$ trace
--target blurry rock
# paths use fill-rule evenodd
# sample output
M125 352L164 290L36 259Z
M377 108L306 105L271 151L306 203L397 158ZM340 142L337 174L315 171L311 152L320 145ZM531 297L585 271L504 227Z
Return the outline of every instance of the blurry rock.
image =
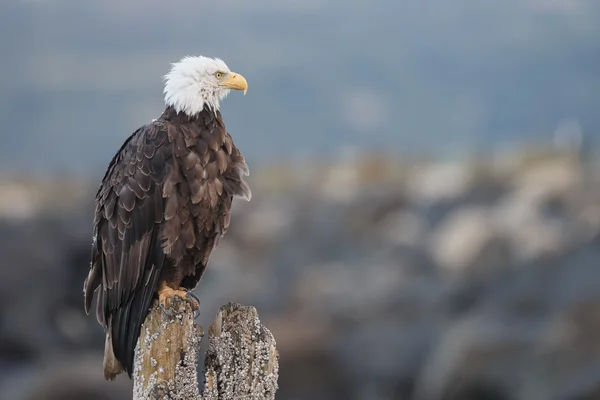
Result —
M73 343L80 343L85 341L85 339L89 334L90 327L89 320L85 314L81 312L81 309L70 306L66 306L61 308L56 312L54 320L56 327L64 338ZM101 330L100 325L96 329ZM93 317L94 313L90 313Z
M67 274L62 264L64 255L56 240L51 226L44 226L42 222L34 223L28 222L23 225L0 224L0 254L2 254L2 266L0 274L0 335L4 341L13 342L24 348L29 348L28 353L39 357L48 347L52 349L57 338L53 329L52 313L54 308L62 302L62 296L66 289Z
M418 381L415 400L424 400L476 398L494 398L522 400L567 399L592 399L600 386L600 349L596 339L600 325L597 311L600 300L597 291L600 277L597 273L597 262L600 250L592 248L562 261L558 260L515 270L482 294L477 305L463 318L448 320L448 325L426 364ZM471 397L474 390L482 397Z
M17 220L22 219L28 219L33 217L39 212L40 208L39 200L40 194L35 188L28 188L23 185L12 183L4 183L0 185L0 218Z
M395 303L398 298L403 278L402 269L392 264L377 264L347 265L340 263L332 263L328 264L310 265L304 267L305 270L296 284L294 294L306 309L317 315L344 316L353 319L360 319L386 308Z
M377 323L359 323L340 331L332 345L338 369L342 371L353 381L360 381L359 391L364 392L376 387L376 392L385 399L395 398L408 399L412 391L412 385L406 385L401 383L415 381L419 370L435 336L437 329L424 315L405 320L394 318L392 313L376 319ZM355 396L354 399L367 398L363 392L363 397Z
M513 178L514 187L518 190L527 190L531 199L539 201L543 198L551 196L567 196L581 188L582 176L581 165L575 160L567 158L557 158L539 162L526 168Z
M506 236L510 238L512 251L516 259L519 263L524 263L533 261L544 258L545 259L562 254L570 246L569 239L565 234L564 228L558 223L537 218L525 219L516 226L507 226Z
M480 315L459 322L446 331L423 368L422 373L417 381L413 400L450 400L473 399L498 399L503 400L516 399L515 395L519 382L519 376L527 366L523 361L525 355L535 346L535 330L525 329L514 321L504 320L494 317Z
M584 206L577 212L576 219L576 233L582 243L587 243L596 240L600 237L600 200L598 203Z
M0 181L0 219L7 220L27 220L51 212L69 212L74 207L80 206L88 192L88 186L82 182L76 180L54 179L41 179L37 180L27 179L8 179Z
M506 267L510 256L504 239L500 234L491 216L490 209L475 206L456 210L446 217L432 234L429 245L434 258L440 265L448 270L457 272L466 271L471 271L477 267L482 267L488 270L499 267Z
M258 204L256 208L252 210L246 215L236 221L236 229L241 235L254 242L272 242L278 240L281 236L286 234L291 224L294 214L286 202L276 200L264 200Z
M578 184L578 179L572 169L562 164L547 169L539 167L518 179L516 184L516 188L500 201L494 211L494 221L506 237L510 239L517 259L521 263L531 261L541 257L549 257L560 254L573 244L571 221L574 219L567 207Z
M394 188L379 188L367 185L352 203L345 205L334 205L327 212L338 219L340 227L339 234L344 236L344 240L361 242L366 248L386 246L390 244L386 239L387 234L391 231L403 230L404 234L411 235L410 231L417 226L405 226L402 219L405 214L417 214L413 216L418 219L420 216L412 210L401 191ZM408 223L414 221L411 215L407 215Z
M570 304L554 318L550 321L540 335L540 339L536 345L536 365L528 371L527 377L523 381L519 398L524 400L537 398L542 399L597 399L600 394L600 343L597 339L600 335L600 297L594 296L596 298L581 299Z
M304 271L301 278L296 284L296 289L294 294L306 307L310 307L312 312L318 311L323 312L328 314L340 307L340 302L344 299L353 299L354 282L353 277L356 271L341 263L336 262L326 264L308 265L304 267ZM326 305L327 309L322 309L323 305Z
M321 190L323 197L332 201L341 202L348 202L356 197L360 189L360 175L358 170L354 164L345 164L331 167L325 172L322 183Z
M427 204L455 199L467 191L471 184L473 176L473 172L469 164L461 162L456 162L452 163L440 163L428 165L422 165L414 167L407 184L408 193L413 202Z
M409 246L418 248L422 246L428 227L425 220L416 212L408 210L401 210L387 216L379 228L382 232L383 238L389 243L396 246Z

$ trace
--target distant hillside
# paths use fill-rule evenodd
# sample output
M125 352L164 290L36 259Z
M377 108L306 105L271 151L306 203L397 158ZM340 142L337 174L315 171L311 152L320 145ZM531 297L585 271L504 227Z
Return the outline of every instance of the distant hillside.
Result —
M349 146L385 147L402 153L427 149L452 153L462 149L552 140L555 130L566 123L591 136L600 131L600 82L598 42L600 35L600 2L583 1L495 0L483 2L462 0L412 0L338 1L316 0L285 2L267 0L215 2L177 1L82 2L74 0L2 1L0 8L2 62L0 78L0 169L17 169L88 172L99 173L126 135L162 111L161 78L173 61L186 54L217 55L248 78L250 89L246 97L232 95L222 106L228 127L252 164L290 156L326 155Z

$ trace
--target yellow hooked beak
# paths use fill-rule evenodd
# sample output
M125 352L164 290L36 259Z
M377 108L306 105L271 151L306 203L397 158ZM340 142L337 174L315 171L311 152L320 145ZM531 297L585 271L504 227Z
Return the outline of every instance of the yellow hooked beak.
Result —
M231 72L224 78L222 82L219 83L219 86L225 87L229 89L238 90L243 90L245 95L248 89L248 85L246 79L242 75L237 73Z

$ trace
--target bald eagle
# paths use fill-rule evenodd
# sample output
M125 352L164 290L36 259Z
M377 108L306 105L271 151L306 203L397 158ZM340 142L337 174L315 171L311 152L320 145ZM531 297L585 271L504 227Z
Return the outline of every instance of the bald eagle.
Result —
M96 195L93 225L93 240L90 271L84 283L85 312L89 314L94 293L97 289L97 318L106 333L103 369L105 378L110 381L123 371L132 376L134 351L142 324L146 317L153 299L157 297L163 308L173 295L189 299L189 291L197 286L206 268L211 253L230 225L230 213L234 195L250 200L251 192L243 177L248 175L247 163L224 126L219 104L231 90L247 90L247 82L242 75L232 72L222 60L198 56L184 58L174 64L165 76L164 95L166 106L161 116L136 130L123 144L108 166ZM192 298L194 310L200 305Z

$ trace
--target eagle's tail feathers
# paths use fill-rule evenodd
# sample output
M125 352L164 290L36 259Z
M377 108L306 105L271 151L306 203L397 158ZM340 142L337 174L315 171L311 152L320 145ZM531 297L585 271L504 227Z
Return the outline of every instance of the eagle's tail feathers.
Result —
M111 329L109 329L106 334L103 365L104 375L105 379L110 381L114 380L117 375L123 372L123 368L120 362L116 358L113 350Z

